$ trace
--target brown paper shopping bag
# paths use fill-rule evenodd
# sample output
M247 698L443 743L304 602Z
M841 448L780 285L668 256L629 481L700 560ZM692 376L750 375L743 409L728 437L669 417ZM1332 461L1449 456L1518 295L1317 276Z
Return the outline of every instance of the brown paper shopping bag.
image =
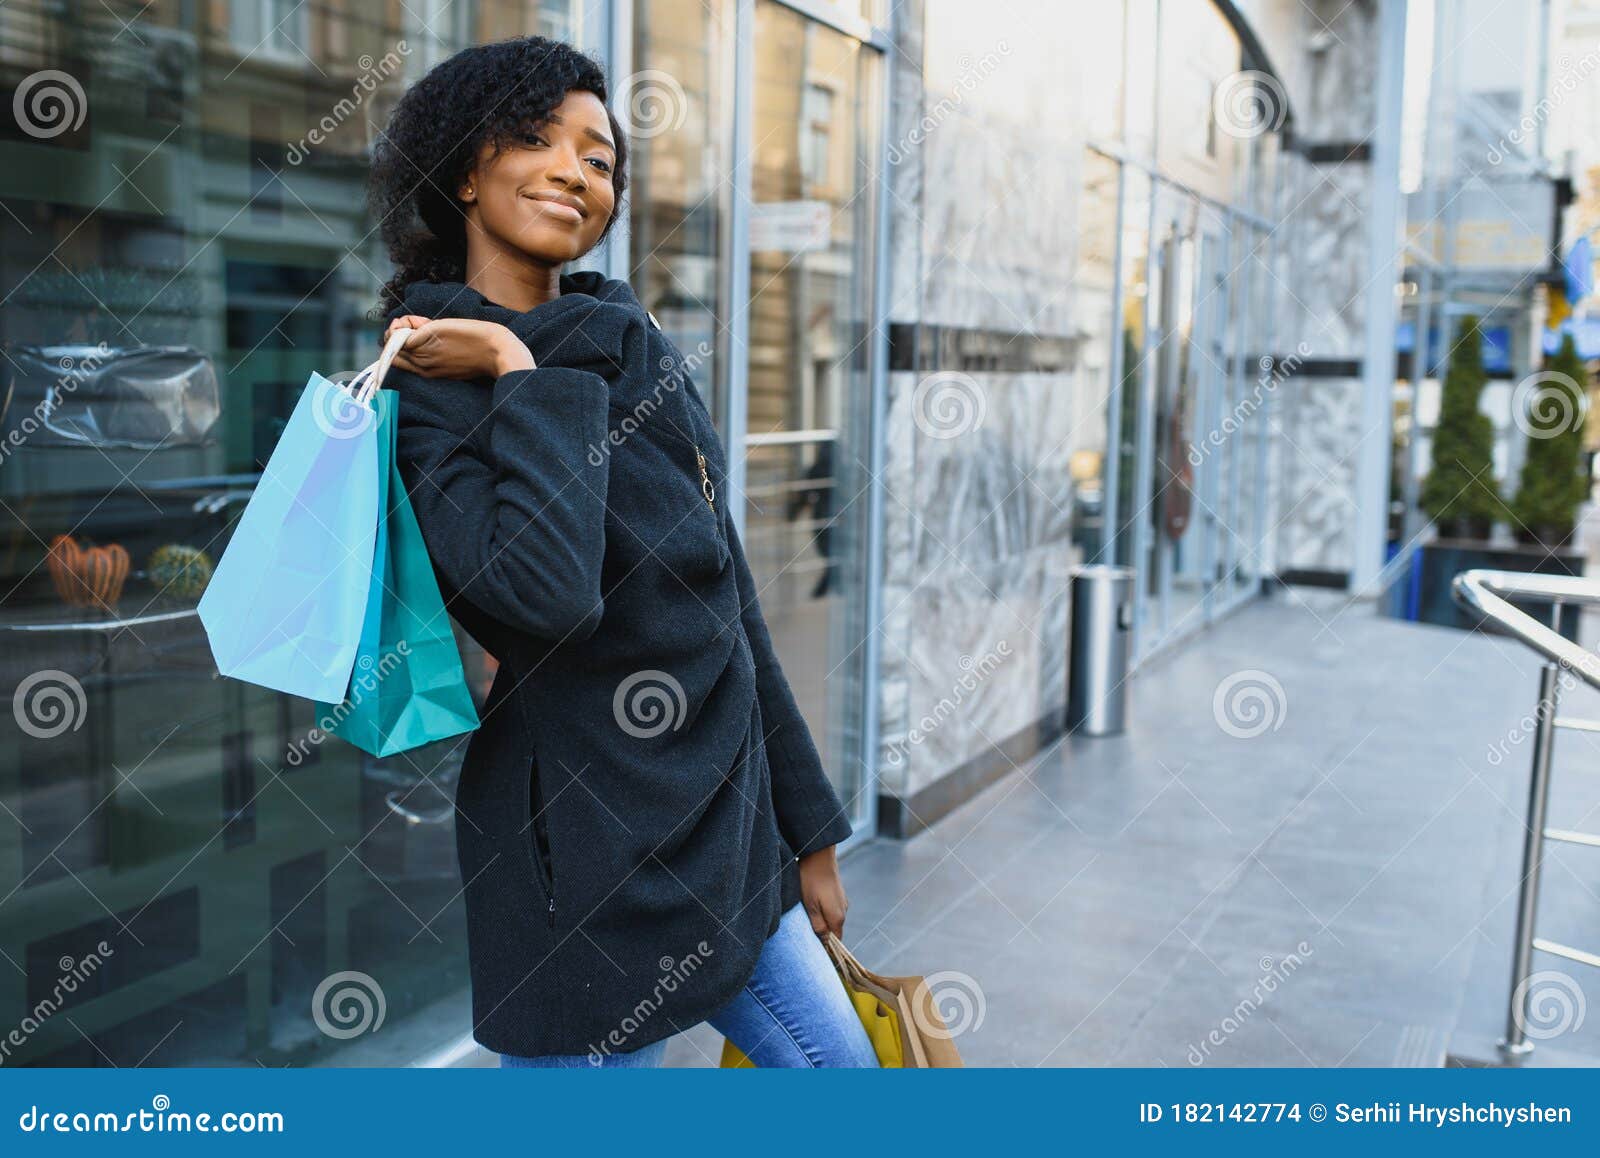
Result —
M867 970L831 932L822 938L883 1068L959 1068L963 1064L924 977L886 977ZM750 1067L753 1063L730 1041L725 1041L721 1063L724 1068Z

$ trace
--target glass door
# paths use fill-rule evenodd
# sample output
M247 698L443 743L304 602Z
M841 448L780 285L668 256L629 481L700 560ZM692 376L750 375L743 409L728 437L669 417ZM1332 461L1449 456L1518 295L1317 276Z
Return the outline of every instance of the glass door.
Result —
M874 205L867 162L878 136L869 111L875 109L878 54L854 38L770 0L759 0L754 11L750 137L749 274L743 432L745 505L743 539L765 614L788 678L835 784L858 822L872 814L861 733L865 698L868 485Z
M1146 606L1140 637L1141 651L1148 653L1163 644L1187 609L1173 598L1175 587L1184 590L1188 584L1177 577L1190 560L1181 545L1194 511L1194 467L1187 461L1186 444L1193 418L1195 373L1190 345L1197 276L1193 199L1169 187L1159 188L1154 236L1160 277L1152 308L1150 339L1153 347L1152 381L1148 384L1149 408L1142 451L1152 467L1146 473L1148 492L1141 585Z
M1139 531L1139 593L1136 601L1137 651L1140 658L1209 621L1224 605L1212 597L1237 549L1231 541L1238 531L1233 490L1234 449L1225 436L1230 395L1228 236L1224 216L1213 207L1174 187L1159 187L1153 231L1149 347L1150 365L1139 437L1144 510Z
M1267 324L1272 306L1264 266L1268 237L1264 230L1236 221L1232 280L1234 381L1234 397L1226 426L1234 457L1231 485L1235 526L1227 572L1231 588L1225 597L1230 607L1252 596L1259 581L1265 525L1265 468L1267 409L1283 369L1270 353L1270 336Z
M1221 215L1202 205L1197 226L1197 272L1196 295L1189 346L1193 380L1192 412L1178 449L1193 473L1194 498L1188 534L1175 545L1185 553L1180 571L1191 599L1197 601L1198 609L1179 630L1212 621L1225 601L1219 594L1236 525L1231 486L1236 455L1222 428L1231 393L1228 342L1228 234Z

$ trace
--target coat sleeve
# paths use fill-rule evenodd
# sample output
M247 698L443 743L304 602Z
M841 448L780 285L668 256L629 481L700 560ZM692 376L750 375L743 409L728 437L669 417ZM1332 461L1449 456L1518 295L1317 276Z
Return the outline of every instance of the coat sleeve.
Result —
M754 657L758 697L770 773L774 808L781 836L797 857L840 843L853 832L845 808L828 778L812 737L779 663L760 607L756 587L732 518L724 518L740 597L742 623Z
M592 636L602 617L601 568L604 552L609 456L602 452L608 432L609 386L599 374L566 367L544 367L508 372L494 380L489 413L462 413L466 384L395 371L401 397L397 442L402 474L429 553L442 578L470 604L506 626L549 643ZM488 431L487 454L481 454L469 432L479 422Z

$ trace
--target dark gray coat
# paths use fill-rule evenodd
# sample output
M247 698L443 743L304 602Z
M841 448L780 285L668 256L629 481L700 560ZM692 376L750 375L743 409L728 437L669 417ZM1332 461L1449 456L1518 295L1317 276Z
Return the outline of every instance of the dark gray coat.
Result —
M414 282L407 288L404 313L502 322L528 344L538 368L464 383L393 371L385 384L400 391L399 463L448 607L462 625L501 665L465 757L456 802L456 833L467 917L476 1040L491 1050L526 1055L630 1051L706 1019L738 993L783 911L799 900L796 856L842 841L851 829L777 661L728 507L723 447L677 348L651 322L627 283L582 272L561 277L561 297L520 314L459 283Z

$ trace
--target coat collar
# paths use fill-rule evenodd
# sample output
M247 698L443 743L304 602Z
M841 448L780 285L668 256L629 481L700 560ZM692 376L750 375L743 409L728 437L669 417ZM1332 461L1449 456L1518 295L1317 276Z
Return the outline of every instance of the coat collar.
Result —
M415 281L406 286L403 311L431 318L452 317L492 321L506 326L527 344L537 364L593 370L609 380L627 372L629 364L641 364L648 326L647 315L628 282L608 278L593 270L560 275L560 296L524 312L491 302L481 292L458 281Z

